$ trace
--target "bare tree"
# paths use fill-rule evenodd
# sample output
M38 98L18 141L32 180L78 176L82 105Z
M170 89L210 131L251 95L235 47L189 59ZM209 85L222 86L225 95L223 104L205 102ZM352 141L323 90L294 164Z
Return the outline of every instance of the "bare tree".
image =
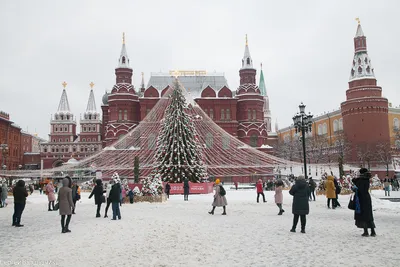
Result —
M386 175L389 176L389 167L392 162L392 148L390 142L384 142L376 145L377 150L377 154L379 161L385 165L386 169Z
M360 163L361 166L370 169L370 164L374 157L375 152L373 148L374 146L368 143L362 143L364 144L359 144L356 149L357 149L357 155L359 159Z
M333 151L337 159L339 166L339 170L340 176L344 176L344 171L343 166L345 163L347 158L350 154L351 150L351 145L350 143L343 132L337 134L335 143Z

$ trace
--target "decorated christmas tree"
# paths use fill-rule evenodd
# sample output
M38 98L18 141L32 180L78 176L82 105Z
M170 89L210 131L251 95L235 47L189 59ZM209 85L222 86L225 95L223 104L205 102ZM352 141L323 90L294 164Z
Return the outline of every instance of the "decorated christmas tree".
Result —
M157 145L155 157L155 168L151 175L144 182L144 186L142 190L143 194L149 194L149 187L158 188L156 184L161 184L161 181L176 183L182 182L186 178L192 182L200 182L207 179L207 174L202 159L201 150L193 121L193 117L190 114L190 106L187 106L183 95L181 86L177 79L174 84L174 89L171 95L171 99L170 104L166 110L157 141Z

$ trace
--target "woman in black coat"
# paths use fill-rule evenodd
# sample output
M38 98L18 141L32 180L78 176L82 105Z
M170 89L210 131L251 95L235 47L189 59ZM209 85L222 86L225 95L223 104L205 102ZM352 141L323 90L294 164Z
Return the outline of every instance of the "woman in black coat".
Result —
M97 210L96 217L101 217L100 213L101 205L104 201L105 203L105 198L102 194L106 191L105 190L103 190L103 186L102 181L101 179L97 179L96 181L96 185L92 191L89 197L89 200L94 194L95 198L95 203L97 206Z
M309 188L308 184L305 180L304 176L299 176L289 192L293 196L292 211L293 215L294 213L293 224L291 232L296 232L296 228L300 216L301 224L301 233L305 233L306 217L309 213Z
M25 183L23 180L19 180L16 184L17 185L13 188L14 204L14 210L12 226L18 227L22 227L25 226L20 224L22 214L25 207L26 202L26 198L29 196L25 187Z
M168 199L169 199L170 191L171 187L168 181L165 186L165 192L167 195Z
M358 177L353 179L352 181L354 184L353 191L356 192L359 202L360 207L356 209L354 214L355 224L358 228L363 228L364 232L361 236L369 236L368 228L371 228L371 236L376 236L374 220L373 216L371 196L370 196L369 192L371 173L367 169L363 168L359 170L360 175Z

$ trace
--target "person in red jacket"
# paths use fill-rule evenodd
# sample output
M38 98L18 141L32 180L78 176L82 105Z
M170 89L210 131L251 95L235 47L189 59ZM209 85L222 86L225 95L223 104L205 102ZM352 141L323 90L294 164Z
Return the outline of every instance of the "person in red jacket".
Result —
M265 196L263 192L263 183L261 179L259 179L256 185L257 193L257 203L259 203L259 198L261 194L263 198L263 200L264 203L268 201L265 200Z

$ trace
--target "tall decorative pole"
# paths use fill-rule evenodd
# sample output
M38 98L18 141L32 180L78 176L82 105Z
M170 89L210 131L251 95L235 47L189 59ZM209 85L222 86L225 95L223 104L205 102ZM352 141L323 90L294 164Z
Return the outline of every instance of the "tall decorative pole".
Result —
M312 116L310 112L308 115L305 112L305 107L306 107L302 102L299 106L300 111L301 112L296 114L293 118L295 130L296 133L301 132L302 134L303 157L305 178L308 179L307 170L306 152L305 135L307 132L311 132L312 128L312 122L313 114Z

